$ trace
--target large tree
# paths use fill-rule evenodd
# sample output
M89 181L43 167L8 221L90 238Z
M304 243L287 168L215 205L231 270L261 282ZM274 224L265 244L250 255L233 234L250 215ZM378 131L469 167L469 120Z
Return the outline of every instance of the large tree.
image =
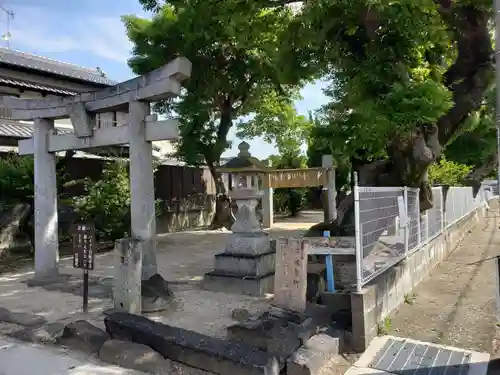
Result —
M157 110L179 116L181 123L181 138L178 152L188 164L194 165L204 163L209 167L216 184L218 202L213 227L223 226L229 217L225 186L218 170L222 153L230 146L227 136L235 118L258 111L258 104L268 96L280 103L288 96L286 87L279 84L275 69L278 59L278 37L292 19L292 13L286 8L263 9L252 1L242 2L227 0L191 0L187 1L173 1L163 4L142 2L146 9L155 11L151 20L130 16L124 17L128 35L134 45L133 56L128 62L135 73L142 74L166 63L178 56L185 56L193 63L192 77L185 82L185 91L180 99L157 104Z
M300 14L289 28L286 59L291 67L290 74L318 69L330 75L333 83L327 93L332 101L321 111L320 118L325 131L330 134L335 152L343 157L348 157L362 185L403 186L419 187L421 192L421 209L432 207L432 196L427 177L427 168L440 157L443 148L466 126L469 116L482 108L486 91L491 85L493 77L493 52L489 26L492 14L490 1L444 0L333 0L305 2ZM352 195L340 204L337 223L329 229L343 228L352 219Z
M453 140L467 127L469 117L483 107L485 95L493 80L493 52L490 28L493 14L491 0L306 0L302 2L291 0L253 0L251 4L267 9L280 9L286 5L295 5L294 19L281 33L281 63L275 64L275 73L281 83L296 83L302 79L324 76L331 79L332 84L327 93L332 100L318 115L323 134L329 134L330 147L338 157L348 160L353 169L358 172L360 185L420 187L421 210L432 207L432 195L428 180L427 168L441 156L443 148ZM338 220L329 227L333 234L352 222L352 196L348 196L338 207ZM234 0L232 11L244 11L247 1ZM478 168L472 177L479 180L487 168ZM153 8L159 2L152 0L143 1ZM190 0L177 0L176 3L190 4Z

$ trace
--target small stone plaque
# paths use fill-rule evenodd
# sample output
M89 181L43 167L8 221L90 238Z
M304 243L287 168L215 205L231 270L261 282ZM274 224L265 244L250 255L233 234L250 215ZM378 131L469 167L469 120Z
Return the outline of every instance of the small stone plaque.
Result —
M77 223L73 225L73 267L88 270L94 270L95 248L95 227L93 223Z
M275 303L281 307L300 312L305 311L306 305L307 277L307 256L309 244L301 238L290 238L286 239L277 239L275 281Z

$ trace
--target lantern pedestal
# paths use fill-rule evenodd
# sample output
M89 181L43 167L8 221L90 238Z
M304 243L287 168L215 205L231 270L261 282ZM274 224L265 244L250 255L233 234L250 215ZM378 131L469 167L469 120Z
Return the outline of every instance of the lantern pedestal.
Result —
M269 237L262 229L261 225L256 216L255 210L261 195L255 189L239 189L231 192L231 198L236 202L238 209L234 223L231 229L232 233L227 244L224 252L215 255L215 262L214 271L205 274L203 286L208 290L223 292L258 296L273 292L274 284L275 256L275 249L271 248Z

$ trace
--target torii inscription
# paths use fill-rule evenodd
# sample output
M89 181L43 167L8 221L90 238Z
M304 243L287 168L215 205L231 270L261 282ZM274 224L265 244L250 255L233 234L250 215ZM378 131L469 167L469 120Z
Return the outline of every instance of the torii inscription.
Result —
M58 225L56 171L56 152L67 150L78 150L106 146L128 144L130 156L131 224L132 236L144 240L142 280L147 280L157 273L156 256L156 225L153 174L152 141L179 139L178 120L158 121L156 115L150 115L150 102L166 99L181 95L181 82L191 75L191 63L185 58L177 58L166 65L147 74L99 91L81 94L77 96L46 99L20 99L12 97L3 99L5 103L12 111L12 118L18 120L34 120L33 138L19 141L19 155L34 154L35 250L35 279L58 276ZM96 129L96 115L111 112L128 113L128 122L119 126ZM75 130L73 134L57 134L54 127L54 120L69 117Z

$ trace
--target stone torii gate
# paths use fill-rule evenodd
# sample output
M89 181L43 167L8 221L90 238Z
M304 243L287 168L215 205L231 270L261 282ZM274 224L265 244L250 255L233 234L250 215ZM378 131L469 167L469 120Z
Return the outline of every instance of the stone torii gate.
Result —
M168 64L147 74L96 92L84 93L77 96L41 99L22 99L10 97L4 99L5 104L12 109L12 117L17 120L34 120L33 138L19 141L19 155L34 154L35 252L35 280L57 277L59 256L58 245L58 219L56 173L56 152L68 150L79 150L107 146L129 144L131 206L131 226L132 236L143 241L142 280L147 280L157 273L156 254L156 233L152 146L152 141L179 139L178 120L157 121L157 115L150 115L150 103L181 95L181 82L191 75L191 63L185 58L180 57ZM71 134L57 134L53 120L70 117L75 132ZM117 126L96 128L96 120L98 113L102 118L111 115L117 118L127 118L127 112L129 118Z

